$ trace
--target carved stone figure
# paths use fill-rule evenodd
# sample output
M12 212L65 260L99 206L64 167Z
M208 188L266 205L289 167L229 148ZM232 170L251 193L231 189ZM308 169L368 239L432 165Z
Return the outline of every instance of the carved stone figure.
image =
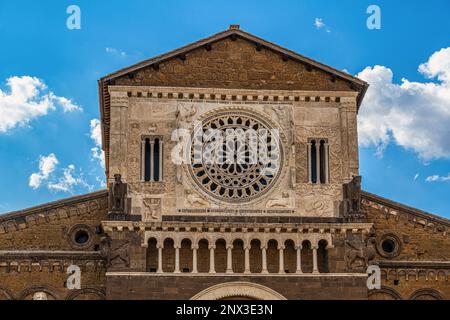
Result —
M376 248L375 250L376 243L376 239L373 233L368 236L366 241L361 246L355 245L350 242L346 240L345 243L351 248L346 254L347 268L351 269L355 268L355 263L358 259L363 261L362 267L366 268L369 266L369 262L373 260L376 256Z
M130 266L129 247L129 243L128 241L126 242L122 242L117 245L113 246L111 250L110 258L109 262L111 267L116 268L125 268Z
M184 193L186 193L186 201L189 206L196 207L203 207L211 205L208 202L196 194L191 190L188 190Z
M178 129L182 127L182 124L191 122L193 117L197 112L197 106L193 104L185 104L182 103L178 104L178 109L176 113L177 125Z
M161 212L161 199L159 198L145 198L147 199L143 199L143 203L146 209L148 209L143 213L145 214L144 218L144 222L152 219L158 219L159 216Z
M266 207L269 208L283 208L290 207L291 204L290 201L289 193L283 193L281 199L272 199L267 202Z
M103 235L101 239L100 249L101 255L106 261L106 267L108 268L111 264L110 254L111 252L111 239L108 235L104 234Z
M343 204L344 216L359 215L361 214L361 188L362 176L354 176L352 180L348 183L343 185Z
M115 180L114 183L110 184L109 191L109 209L110 213L121 214L126 214L126 201L127 189L127 185L121 181L121 174L115 174L114 177Z

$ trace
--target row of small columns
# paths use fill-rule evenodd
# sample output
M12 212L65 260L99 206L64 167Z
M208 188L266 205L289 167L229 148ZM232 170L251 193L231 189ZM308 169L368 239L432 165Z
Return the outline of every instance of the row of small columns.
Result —
M230 274L234 273L232 267L232 253L233 245L228 244L226 247L227 251L227 264L226 273ZM279 274L285 274L284 265L284 253L285 245L278 246L279 254ZM250 246L244 246L245 260L244 274L250 274ZM267 261L267 246L261 246L262 254L262 274L268 274ZM215 273L215 262L214 251L216 247L215 245L209 245L208 247L210 251L210 268L209 273ZM298 274L302 274L301 261L301 255L302 245L298 246L295 246L297 259L296 264L297 265L296 272ZM192 273L198 273L197 262L197 251L199 247L198 245L192 245L191 247L193 255L193 268ZM180 261L179 254L180 246L176 245L175 247L175 268L174 273L181 273L180 268ZM317 253L318 247L314 246L312 247L313 253L313 274L319 274L317 259ZM158 266L157 273L163 273L162 260L162 255L163 245L157 245L158 253Z

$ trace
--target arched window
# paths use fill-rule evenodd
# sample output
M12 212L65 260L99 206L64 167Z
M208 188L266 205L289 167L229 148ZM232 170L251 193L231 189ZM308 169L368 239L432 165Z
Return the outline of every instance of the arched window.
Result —
M157 242L155 238L152 238L148 240L148 245L146 259L146 268L147 272L157 272L158 262L158 255Z
M309 183L316 184L329 184L329 147L327 139L309 139L308 142L308 179Z
M145 137L142 139L141 150L141 177L142 181L162 181L163 177L163 140L159 137Z
M318 265L318 269L320 273L329 273L328 253L328 252L327 248L328 244L326 240L320 240L318 246L319 246L317 254Z

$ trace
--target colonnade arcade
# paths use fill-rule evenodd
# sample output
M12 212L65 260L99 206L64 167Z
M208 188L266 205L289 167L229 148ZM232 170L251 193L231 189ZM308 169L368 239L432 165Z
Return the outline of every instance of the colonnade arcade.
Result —
M197 273L254 274L296 274L311 273L316 274L329 272L328 259L328 251L333 247L330 233L295 234L267 233L257 233L187 232L145 231L145 245L147 249L147 272L164 273Z

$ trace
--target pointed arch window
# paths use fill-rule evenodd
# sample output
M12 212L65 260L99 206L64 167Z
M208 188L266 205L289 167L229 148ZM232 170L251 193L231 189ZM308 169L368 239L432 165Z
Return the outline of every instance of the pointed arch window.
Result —
M141 143L141 181L150 181L155 182L163 180L163 141L161 137L157 136L152 136L148 137L143 137Z
M308 179L309 183L316 184L329 184L329 145L327 139L313 138L308 140Z

